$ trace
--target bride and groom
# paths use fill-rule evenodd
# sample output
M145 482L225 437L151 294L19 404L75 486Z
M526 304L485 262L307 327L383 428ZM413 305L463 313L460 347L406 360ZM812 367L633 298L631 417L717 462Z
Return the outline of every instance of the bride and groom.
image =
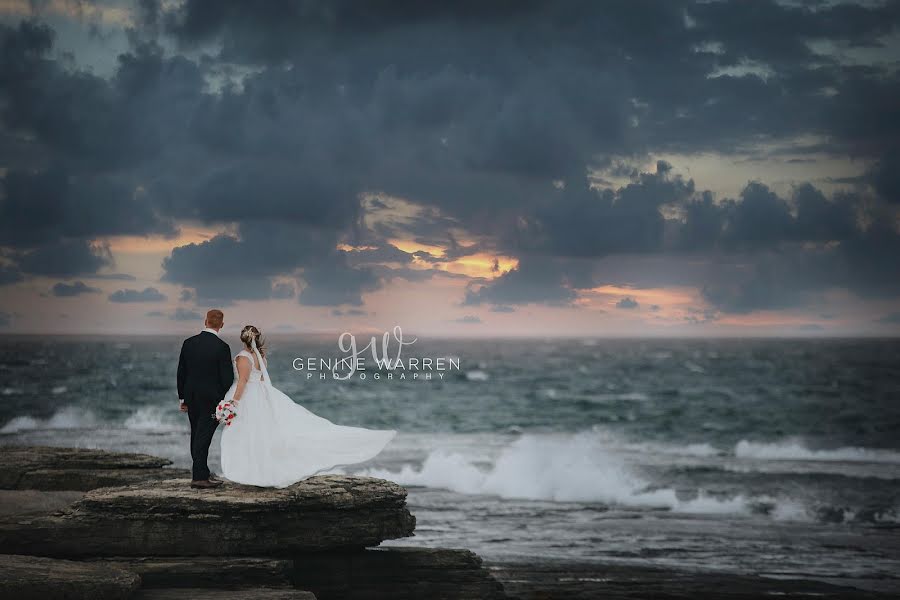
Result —
M213 476L208 467L209 447L218 424L214 412L220 401L230 401L235 407L236 415L221 435L221 460L223 477L234 482L265 487L284 487L315 474L338 466L359 463L376 456L396 434L394 430L372 430L337 425L308 411L272 385L268 374L264 343L257 328L251 325L245 326L239 335L244 348L232 359L230 348L218 335L225 322L222 311L214 309L207 312L204 331L185 340L180 353L177 374L177 385L182 411L188 413L191 427L192 487L202 489L218 487L222 482Z

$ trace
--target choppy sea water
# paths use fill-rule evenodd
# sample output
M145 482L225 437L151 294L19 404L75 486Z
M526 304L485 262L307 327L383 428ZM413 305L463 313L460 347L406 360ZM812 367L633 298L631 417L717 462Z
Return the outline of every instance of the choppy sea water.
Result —
M612 561L686 568L841 579L885 589L900 581L900 340L418 340L412 355L459 358L461 369L430 380L319 380L292 369L293 358L337 355L336 339L285 337L270 339L270 371L274 384L313 412L342 424L398 429L401 433L378 459L346 470L389 478L407 486L418 524L415 538L391 543L471 548L490 560L543 560ZM167 456L183 467L189 463L187 418L177 410L174 375L180 338L86 338L20 337L5 339L0 348L0 443L97 447ZM212 469L218 464L218 435L213 443ZM239 343L225 336L236 353Z

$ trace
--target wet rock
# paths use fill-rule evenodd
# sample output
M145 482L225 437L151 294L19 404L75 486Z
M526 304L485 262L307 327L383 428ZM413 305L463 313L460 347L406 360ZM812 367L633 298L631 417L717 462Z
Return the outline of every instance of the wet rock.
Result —
M84 494L78 491L52 491L30 490L0 490L0 518L15 516L34 515L40 515L54 512L65 508L81 498Z
M167 459L141 454L123 453L89 449L36 446L7 446L0 448L0 490L22 490L27 489L53 491L69 490L86 491L101 487L126 485L149 480L157 480L182 476L187 471L164 468L173 463Z
M393 548L368 549L357 552L321 553L294 556L293 583L298 587L311 590L319 600L342 599L398 600L427 598L431 600L452 600L476 598L486 600L506 598L502 585L483 567L481 558L467 550L432 548Z
M80 562L26 556L0 555L0 589L3 598L15 598L19 600L52 600L56 599L75 600L117 600L131 597L140 585L140 577L135 573L111 566L104 566Z
M327 475L313 477L283 489L260 488L229 483L212 490L191 490L188 479L146 482L130 486L92 490L69 508L49 516L8 519L0 523L0 552L62 557L147 556L259 556L282 557L312 551L373 546L384 540L411 536L416 522L406 506L406 490L397 484L376 478Z
M94 564L104 564L136 573L141 576L142 588L223 588L257 586L271 588L287 587L291 585L292 560L243 557L238 558L218 557L145 557L131 558L119 557L107 559L93 559Z
M133 599L138 600L183 600L187 599L194 600L316 600L315 596L310 592L288 588L250 588L230 590L222 590L198 588L172 588L168 589L153 589L140 591Z

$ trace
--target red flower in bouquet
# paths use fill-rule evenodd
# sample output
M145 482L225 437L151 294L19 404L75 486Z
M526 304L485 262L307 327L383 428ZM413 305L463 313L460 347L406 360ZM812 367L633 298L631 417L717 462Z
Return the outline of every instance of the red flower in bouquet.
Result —
M232 402L224 400L217 405L215 413L215 417L219 422L227 427L231 425L237 414L234 404Z

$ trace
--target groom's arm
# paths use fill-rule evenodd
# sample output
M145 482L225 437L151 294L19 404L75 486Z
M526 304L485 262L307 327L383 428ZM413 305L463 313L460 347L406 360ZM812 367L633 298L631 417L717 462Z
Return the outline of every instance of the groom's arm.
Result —
M177 373L177 384L178 396L181 403L183 403L185 398L184 391L186 374L186 370L184 352L184 344L183 344L180 352Z
M229 390L234 381L234 372L232 367L230 347L226 344L222 343L219 358L219 372L221 388L223 390L223 394Z

